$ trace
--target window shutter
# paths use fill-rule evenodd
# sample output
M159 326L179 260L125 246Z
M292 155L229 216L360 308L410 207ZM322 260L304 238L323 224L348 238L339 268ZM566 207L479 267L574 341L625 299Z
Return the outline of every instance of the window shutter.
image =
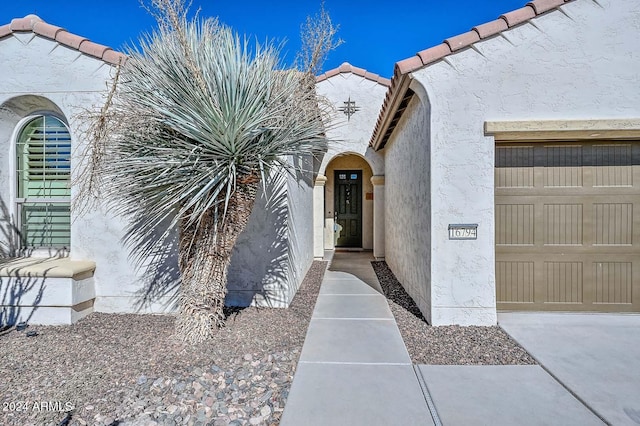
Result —
M68 247L70 243L70 173L71 139L70 134L64 123L52 116L43 116L34 119L25 126L18 141L19 193L22 199L21 210L21 223L23 236L27 247Z

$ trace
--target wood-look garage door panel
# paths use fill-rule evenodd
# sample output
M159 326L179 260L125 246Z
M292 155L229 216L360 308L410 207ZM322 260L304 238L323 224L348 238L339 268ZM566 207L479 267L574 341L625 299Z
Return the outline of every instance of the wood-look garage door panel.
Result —
M530 304L534 303L534 262L518 260L501 260L496 262L497 302L506 302L522 304Z
M496 245L531 245L535 244L534 236L535 236L534 203L523 203L519 204L497 204L495 211L497 228L496 226Z
M532 143L500 144L496 146L496 295L499 309L624 312L640 312L640 230L640 142Z
M632 304L633 262L622 262L618 260L610 262L602 261L592 263L592 278L594 281L594 303L599 304Z
M593 226L593 244L599 246L617 245L632 246L633 242L633 203L607 202L593 203L593 214L592 218Z
M637 283L634 283L634 273L640 270L640 263L635 256L625 256L609 255L603 256L560 257L556 260L542 261L529 261L512 258L500 259L496 263L497 298L499 309L508 310L551 310L576 311L637 312Z

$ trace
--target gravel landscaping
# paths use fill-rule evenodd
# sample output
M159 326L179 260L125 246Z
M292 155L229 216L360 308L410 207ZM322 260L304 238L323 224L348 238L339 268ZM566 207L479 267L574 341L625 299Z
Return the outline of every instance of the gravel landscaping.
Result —
M413 364L456 365L521 365L536 364L533 358L505 332L498 326L487 327L473 326L466 327L458 326L441 326L433 327L428 324L413 300L406 292L384 261L373 261L372 265L388 301L412 360Z
M228 310L227 326L208 343L192 346L184 344L172 336L175 318L169 315L93 314L71 326L32 326L23 331L13 330L0 334L0 425L121 425L277 425L282 414L327 262L314 262L289 309L246 308ZM487 365L536 364L529 354L498 327L429 326L416 305L384 262L371 262L374 268L414 364ZM36 337L27 337L26 331L37 331ZM64 412L71 408L70 417Z
M174 316L165 315L125 315L93 313L72 326L31 326L26 331L37 331L37 337L27 337L25 332L11 331L0 336L0 424L5 425L217 425L277 425L281 417L318 293L326 263L315 261L307 274L289 309L252 308L229 310L227 324L209 343L193 346L184 345L173 337ZM71 418L65 423L65 409L72 407Z

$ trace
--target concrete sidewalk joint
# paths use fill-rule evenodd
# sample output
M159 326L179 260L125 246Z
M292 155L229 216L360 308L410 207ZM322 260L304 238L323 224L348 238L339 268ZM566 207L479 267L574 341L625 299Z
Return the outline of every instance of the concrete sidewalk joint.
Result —
M413 367L421 389L433 421L435 426L443 426L434 403L423 375L421 371L417 365L414 365Z

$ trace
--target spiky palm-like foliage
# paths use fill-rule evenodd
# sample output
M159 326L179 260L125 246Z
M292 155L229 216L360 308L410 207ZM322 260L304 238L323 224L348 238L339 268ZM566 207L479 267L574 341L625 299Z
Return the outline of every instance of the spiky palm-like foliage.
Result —
M100 176L109 196L115 197L116 212L133 219L127 233L128 241L142 260L151 254L170 232L179 229L179 265L182 277L180 310L177 323L177 334L190 341L205 340L224 323L223 309L226 292L226 274L235 240L246 225L261 181L268 173L292 171L287 156L318 153L326 149L323 118L310 73L281 69L278 50L271 44L252 46L229 29L213 20L181 20L162 26L143 40L139 49L129 52L129 58L119 71L117 86L109 110L101 114L106 142L101 147L104 151L104 159L100 164ZM160 238L148 238L160 233Z

